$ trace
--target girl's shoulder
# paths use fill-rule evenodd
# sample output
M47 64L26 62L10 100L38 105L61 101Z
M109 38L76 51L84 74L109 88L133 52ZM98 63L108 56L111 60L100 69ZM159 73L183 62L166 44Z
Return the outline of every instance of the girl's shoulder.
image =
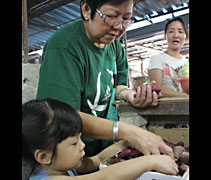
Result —
M45 171L39 166L38 165L36 169L30 177L29 180L44 180L54 175L49 174ZM68 176L76 176L78 175L75 169L71 170L69 170L66 172L70 175Z
M50 177L53 176L49 174L43 170L42 169L40 166L37 166L35 170L30 177L29 180L45 180L45 179Z

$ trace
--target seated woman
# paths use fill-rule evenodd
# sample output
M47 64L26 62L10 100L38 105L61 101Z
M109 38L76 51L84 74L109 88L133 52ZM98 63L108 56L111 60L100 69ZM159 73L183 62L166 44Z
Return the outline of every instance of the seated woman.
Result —
M188 32L186 26L186 25L182 19L178 17L177 17L168 21L165 28L165 39L167 40L168 48L166 52L151 57L150 62L148 68L147 67L150 81L155 80L156 82L157 87L161 88L161 92L162 96L190 96L186 93L185 93L181 86L180 82L178 81L179 75L179 71L188 63L187 59L181 56L180 51L186 40L188 40Z
M81 117L77 111L67 104L53 99L47 98L49 99L37 100L32 100L22 105L22 155L29 165L33 167L33 172L28 180L69 180L73 179L88 180L100 180L98 179L107 180L112 179L117 180L121 179L128 180L134 179L146 171L150 171L153 170L168 174L176 175L178 172L178 168L174 160L169 155L148 155L139 157L126 161L117 163L107 167L99 171L97 171L101 162L110 157L115 153L128 147L126 141L121 141L112 145L96 155L88 158L83 158L85 154L84 150L85 146L81 139L81 135L83 127ZM81 173L85 175L77 175Z

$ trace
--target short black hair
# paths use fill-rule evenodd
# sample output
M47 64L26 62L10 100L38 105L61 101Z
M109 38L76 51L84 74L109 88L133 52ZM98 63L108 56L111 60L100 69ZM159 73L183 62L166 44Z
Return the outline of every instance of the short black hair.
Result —
M184 28L185 32L188 38L188 30L187 25L181 17L175 17L173 18L168 20L165 26L165 35L167 32L168 26L173 22L177 21L181 22Z
M109 3L115 5L121 4L129 0L96 0L98 1L94 0L81 0L81 4L82 2L86 2L89 7L90 7L91 11L91 19L93 19L96 11L96 9L100 8L101 6L107 3ZM137 4L138 0L133 0L134 2L134 7ZM84 21L85 19L82 13L82 9L81 12L81 16Z
M27 161L34 168L36 164L34 157L34 152L38 149L49 150L53 152L52 159L55 154L57 144L61 142L70 136L74 136L82 131L82 121L80 116L75 109L74 109L69 105L63 102L49 98L39 100L32 100L23 104L22 107L22 155L23 159Z

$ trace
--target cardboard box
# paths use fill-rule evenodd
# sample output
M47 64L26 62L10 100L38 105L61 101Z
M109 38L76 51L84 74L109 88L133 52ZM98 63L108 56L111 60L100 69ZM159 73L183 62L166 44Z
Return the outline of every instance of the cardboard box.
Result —
M156 172L146 172L141 175L137 178L134 180L189 180L189 170L187 170L187 171L182 177L170 175L168 175Z
M173 176L160 173L156 172L146 172L142 174L142 175L135 179L136 180L183 180L182 177L177 176Z
M175 144L181 141L183 142L185 147L189 147L189 128L174 128L170 129L160 128L153 128L155 129L151 129L150 131L160 136L164 139L170 142ZM146 172L144 173L138 178L135 180L150 180L154 179L159 180L189 180L189 169L184 173L183 177L166 175L161 173L153 172Z
M189 168L186 172L182 177L180 176L167 175L162 173L154 172L148 171L150 172L146 172L142 174L137 178L134 180L189 180ZM102 163L99 167L100 170L104 168L108 167L108 165L102 165Z
M153 128L155 129L151 129L150 131L160 136L164 139L172 143L177 143L180 141L184 142L184 146L187 147L189 147L189 128L174 128L170 129L158 128ZM181 176L177 176L167 175L162 173L154 172L146 172L141 175L137 178L134 180L189 180L189 168L184 174L181 178ZM101 163L100 169L107 167L107 165L102 165Z
M174 128L170 129L158 128L153 128L155 129L151 129L150 131L160 136L164 139L170 142L175 144L179 142L180 141L184 142L184 146L187 147L189 147L189 128Z

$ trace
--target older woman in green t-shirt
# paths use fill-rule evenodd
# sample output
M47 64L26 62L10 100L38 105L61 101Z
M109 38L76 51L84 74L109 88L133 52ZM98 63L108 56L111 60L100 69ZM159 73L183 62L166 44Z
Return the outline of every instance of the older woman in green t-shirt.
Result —
M156 106L158 102L158 98L156 93L151 91L150 85L145 85L138 87L137 91L128 88L128 64L125 52L118 39L125 33L126 29L132 22L132 18L133 8L135 4L135 0L103 0L99 1L89 0L81 0L81 12L82 18L66 25L58 30L53 35L47 42L44 49L39 81L37 98L39 99L48 97L57 99L66 102L79 111L83 121L83 136L87 136L83 139L86 145L85 151L88 156L95 155L109 144L105 141L93 139L115 140L120 139L127 141L129 145L135 148L144 154L160 154L160 152L167 154L173 157L173 151L164 143L160 137L141 128L121 122L108 120L106 119L115 119L107 117L112 97L128 101L133 106L142 108L149 106Z

